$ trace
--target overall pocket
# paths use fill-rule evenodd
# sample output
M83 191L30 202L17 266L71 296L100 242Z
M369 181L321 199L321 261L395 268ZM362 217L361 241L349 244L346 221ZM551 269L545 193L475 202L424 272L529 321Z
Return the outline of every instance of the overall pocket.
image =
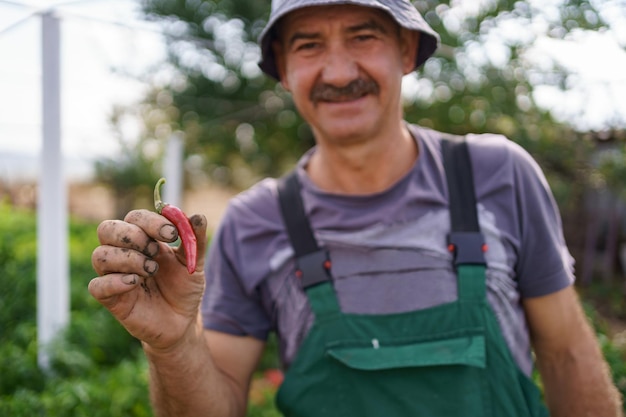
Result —
M489 413L485 405L487 392L484 371L486 364L485 337L481 334L465 334L441 339L399 344L388 344L373 338L369 346L329 346L326 352L333 370L333 385L338 390L331 396L336 396L340 405L336 411L337 416L381 417L432 416L460 417L475 416L488 417Z

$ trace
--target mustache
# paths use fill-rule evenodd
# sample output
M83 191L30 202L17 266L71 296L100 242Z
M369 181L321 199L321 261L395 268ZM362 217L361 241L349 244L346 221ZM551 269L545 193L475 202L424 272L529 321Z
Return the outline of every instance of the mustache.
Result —
M312 90L310 94L310 99L315 103L322 101L335 101L342 100L346 101L359 98L369 94L378 94L379 90L378 84L372 80L367 80L359 78L359 79L354 80L344 86L338 87L327 84L317 84Z

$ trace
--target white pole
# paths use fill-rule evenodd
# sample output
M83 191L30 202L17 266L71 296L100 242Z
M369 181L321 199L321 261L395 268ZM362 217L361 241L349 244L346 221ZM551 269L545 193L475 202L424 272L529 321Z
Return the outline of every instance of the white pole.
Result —
M67 217L67 201L62 162L60 115L60 25L58 17L51 12L47 12L42 15L42 108L43 140L39 178L38 201L37 309L38 361L40 367L46 369L49 365L49 359L46 349L53 338L69 322L69 291L67 242L68 238Z
M176 206L181 206L183 183L183 167L184 133L180 131L174 131L167 142L164 160L163 174L166 179L163 191L163 201Z

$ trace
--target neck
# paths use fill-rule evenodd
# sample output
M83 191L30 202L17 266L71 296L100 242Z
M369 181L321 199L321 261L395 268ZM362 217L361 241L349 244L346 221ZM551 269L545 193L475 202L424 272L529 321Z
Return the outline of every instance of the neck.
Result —
M402 124L398 130L379 138L373 138L341 145L330 143L323 141L318 141L317 150L312 156L307 167L307 171L312 181L320 188L329 192L345 194L370 194L384 191L404 176L413 166L418 154L417 146L406 126Z

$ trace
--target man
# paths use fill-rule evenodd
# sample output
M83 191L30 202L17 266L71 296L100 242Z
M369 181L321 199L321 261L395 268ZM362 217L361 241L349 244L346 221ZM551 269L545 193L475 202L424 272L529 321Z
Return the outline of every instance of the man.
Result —
M301 158L296 169L297 194L314 234L312 245L323 247L323 279L310 285L299 282L310 266L295 252L302 235L288 232L280 207L285 205L287 218L293 205L279 203L276 180L265 180L233 200L212 243L206 265L202 259L193 275L186 273L184 252L166 245L177 238L176 229L166 219L149 211L132 211L123 221L105 221L97 229L101 245L94 251L93 264L99 276L90 282L89 291L142 343L149 362L152 397L157 416L245 416L248 388L269 331L277 332L287 374L278 396L279 407L289 416L546 416L538 391L530 381L532 343L551 416L622 416L620 399L572 287L572 263L563 241L558 213L542 173L526 153L504 138L491 135L467 137L472 170L460 174L474 177L477 218L488 249L482 266L455 264L455 255L448 251L452 184L447 186L439 133L403 122L400 81L434 52L438 38L407 0L383 1L275 0L270 20L261 38L263 54L261 68L282 83L313 130L317 146ZM201 254L206 250L206 220L198 215L191 217Z

